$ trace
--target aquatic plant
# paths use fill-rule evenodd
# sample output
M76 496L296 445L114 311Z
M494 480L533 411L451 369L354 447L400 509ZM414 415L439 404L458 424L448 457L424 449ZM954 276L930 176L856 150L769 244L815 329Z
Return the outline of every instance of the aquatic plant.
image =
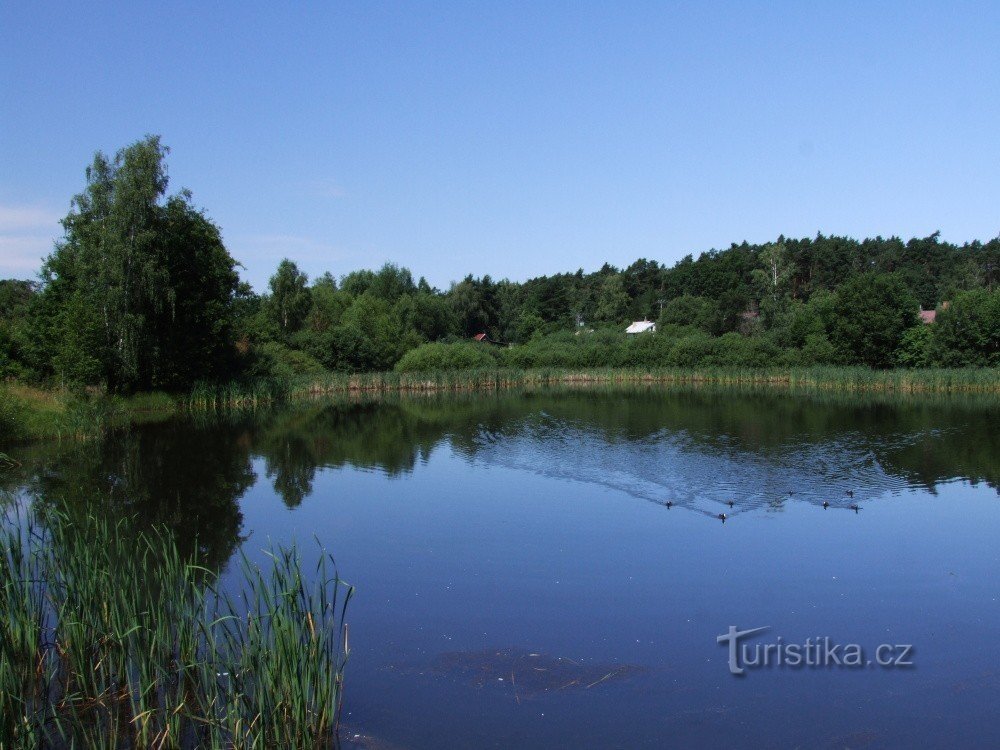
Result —
M191 410L253 409L290 399L348 393L433 392L453 392L564 385L574 386L598 384L684 386L708 385L781 389L791 393L818 393L827 392L912 394L935 393L1000 393L1000 371L993 369L874 370L863 367L743 368L735 367L686 368L680 367L644 368L579 368L545 367L526 369L492 367L483 369L441 370L422 372L329 373L324 375L286 380L199 386L186 403Z
M93 436L113 427L167 418L178 409L179 403L173 396L160 392L142 393L125 397L61 388L48 389L14 382L0 383L0 444L10 444L42 438L77 438Z
M526 369L507 367L403 372L341 373L218 383L198 383L187 396L171 396L163 393L137 394L126 398L114 396L84 396L14 384L0 385L0 445L45 437L86 437L110 428L169 417L179 409L195 414L238 410L250 412L294 399L343 394L460 392L555 386L630 385L755 387L799 393L903 394L1000 393L1000 368L942 368L875 370L863 367L814 366L789 368L732 367L538 367Z
M321 747L334 741L342 702L343 677L348 651L344 614L353 589L340 581L331 559L323 554L312 577L304 576L299 553L295 547L270 549L268 569L261 569L241 554L237 568L243 583L235 596L224 589L217 575L182 555L167 529L136 529L132 521L111 522L91 517L76 521L52 512L39 519L18 513L4 515L0 532L0 666L0 748L121 747Z

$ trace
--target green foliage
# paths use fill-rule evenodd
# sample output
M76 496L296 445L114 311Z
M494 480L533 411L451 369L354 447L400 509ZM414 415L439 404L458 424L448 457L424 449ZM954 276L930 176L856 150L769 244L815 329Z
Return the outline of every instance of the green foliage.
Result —
M631 300L626 290L623 278L618 275L606 277L601 284L597 298L593 317L596 322L612 323L617 324L625 321L629 316L629 311Z
M903 335L895 355L895 362L898 366L912 368L927 367L932 364L933 354L934 331L930 325L917 324L906 330Z
M452 315L447 299L442 296L426 292L421 292L414 295L408 295L401 298L398 307L403 328L414 331L425 341L436 341L455 334L458 326Z
M830 365L838 363L838 357L837 350L824 332L814 332L806 335L800 351L799 363L806 366L813 365Z
M308 311L305 321L305 329L312 333L324 332L338 325L346 308L350 305L352 298L350 294L337 290L337 284L330 275L326 274L318 279L310 289L310 302Z
M0 439L4 443L14 443L49 432L39 428L39 423L57 425L64 407L53 399L41 399L29 400L26 388L0 384Z
M371 284L367 290L375 297L383 300L391 304L396 302L405 295L413 294L416 290L416 286L413 281L411 272L405 268L401 268L395 264L387 263L372 277Z
M622 270L607 264L590 274L580 270L516 282L469 275L441 292L396 264L351 272L337 280L327 272L312 284L291 259L283 259L262 296L240 281L217 227L192 206L188 192L167 197L166 149L155 136L122 149L113 160L98 153L87 173L87 184L64 221L65 236L43 267L41 291L26 282L0 281L0 377L92 386L118 393L149 389L186 390L196 383L314 374L317 365L336 373L390 371L405 353L425 343L448 343L486 333L493 342L516 345L499 355L512 366L664 366L676 363L757 363L769 357L786 364L859 364L872 367L935 365L989 365L997 362L994 291L1000 281L1000 238L958 246L942 242L937 234L904 242L896 237L858 241L844 237L785 238L757 246L745 243L686 257L672 266L641 258ZM929 308L948 298L957 301L953 312L943 311L933 333L912 331L917 303ZM658 337L628 342L617 335L628 321L658 317ZM958 303L968 291L980 295Z
M933 356L938 363L951 367L966 366L982 366L995 367L1000 366L1000 289L980 289L957 294L948 306L939 310L934 328Z
M0 280L0 379L9 378L29 379L34 373L30 362L32 358L31 335L29 328L28 315L38 286L32 282L17 280Z
M715 358L717 351L716 340L703 332L678 339L671 347L664 365L689 368L694 368L711 359Z
M292 378L302 375L317 375L322 373L326 370L321 363L307 352L290 348L277 342L265 342L256 351L256 358L249 372L251 377L268 378Z
M758 255L758 267L753 270L751 275L756 289L761 314L765 324L769 326L783 313L790 301L789 292L795 270L785 244L781 241L763 246Z
M541 335L546 325L544 320L537 314L530 312L525 312L518 320L514 333L514 337L519 341L528 341L536 337Z
M359 296L366 293L390 303L394 303L405 295L412 294L418 291L418 286L414 284L411 272L392 263L386 263L376 272L368 270L355 271L348 274L341 280L341 289L353 296Z
M771 331L781 345L787 347L803 347L809 337L828 334L838 313L838 300L834 294L826 291L820 291L811 297L808 302L791 301L782 314L772 321Z
M341 331L344 335L334 343L338 358L336 369L344 371L372 371L390 370L406 348L416 345L420 340L404 341L402 327L393 307L388 300L369 292L356 298L343 315Z
M469 275L462 281L453 285L448 294L449 299L457 324L458 334L464 338L470 338L479 333L487 332L494 338L500 338L497 334L501 327L498 306L497 290L489 276L484 276L480 281Z
M223 374L231 354L232 304L238 282L235 263L222 244L219 229L192 205L187 191L163 200L167 187L166 150L157 137L149 137L118 152L113 161L98 152L88 171L85 191L74 198L72 210L63 222L65 236L43 267L44 285L33 308L34 332L40 342L42 366L64 381L106 385L111 391L189 387L196 379Z
M856 362L877 368L889 367L893 364L896 351L902 342L905 331L916 324L918 305L916 300L898 275L871 272L852 278L837 290L838 309L832 325L831 339L844 361Z
M197 555L186 556L166 528L141 529L131 520L114 523L89 517L77 521L51 511L40 521L9 514L0 518L0 688L0 736L20 747L315 747L333 744L339 720L347 649L343 618L352 590L341 582L329 557L324 554L310 584L295 548L269 550L270 565L263 571L241 554L236 596L223 593L217 579Z
M657 325L660 330L672 325L685 326L691 326L708 333L717 333L721 327L720 314L718 304L708 298L685 294L675 298L666 303L660 316Z
M310 309L312 299L307 287L308 277L300 271L295 263L287 259L283 259L269 282L271 294L267 301L266 308L270 319L277 327L281 334L287 337L300 329Z
M497 367L497 359L492 352L492 346L487 344L459 342L450 344L438 343L424 344L407 352L395 365L395 371L401 373L476 369Z
M502 351L501 360L507 366L527 369L555 367L566 368L625 367L648 368L673 367L720 367L731 366L765 368L786 363L782 350L768 337L746 337L733 332L717 338L691 327L670 326L657 334L628 337L615 329L576 335L561 333L535 339L530 342Z

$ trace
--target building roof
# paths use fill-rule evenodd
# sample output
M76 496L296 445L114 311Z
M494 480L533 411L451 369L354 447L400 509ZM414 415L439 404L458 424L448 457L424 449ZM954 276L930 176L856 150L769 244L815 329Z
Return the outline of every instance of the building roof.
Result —
M919 314L921 321L925 324L931 324L935 322L936 318L937 311L933 309L931 310L926 310L920 309Z
M479 341L481 342L487 340L487 335L484 331L484 333L480 333L473 336L474 341Z
M637 321L628 326L626 330L626 334L635 334L650 331L655 331L655 323L650 321L645 320L643 321Z

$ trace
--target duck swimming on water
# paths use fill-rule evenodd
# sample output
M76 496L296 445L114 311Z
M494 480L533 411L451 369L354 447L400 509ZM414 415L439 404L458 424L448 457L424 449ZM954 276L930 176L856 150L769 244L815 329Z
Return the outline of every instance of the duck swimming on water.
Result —
M848 507L852 510L857 513L861 508L858 504L852 504Z
M829 505L830 505L828 501L824 500L823 504L822 502L822 507L825 509L829 507Z
M724 513L719 513L717 517L724 522L727 519L727 515Z

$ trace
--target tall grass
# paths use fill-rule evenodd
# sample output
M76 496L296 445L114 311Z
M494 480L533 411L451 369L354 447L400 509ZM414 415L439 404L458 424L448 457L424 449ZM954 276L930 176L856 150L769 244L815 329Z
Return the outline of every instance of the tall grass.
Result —
M285 400L289 397L292 387L292 379L267 378L249 382L211 383L197 383L184 401L188 409L196 411L206 411L235 408L242 409L254 409L267 404Z
M241 555L239 566L243 584L238 596L225 593L215 575L182 555L166 530L136 531L131 523L88 518L75 522L56 514L39 521L8 512L0 529L0 742L2 748L72 747L89 748L189 747L194 748L317 747L334 743L342 699L344 668L348 654L344 614L352 589L341 582L329 557L323 555L309 584L296 548L271 550L268 570L261 570Z
M64 389L46 389L15 382L0 383L0 444L7 444L43 438L79 438L93 435L111 427L167 418L178 409L178 401L167 394L159 392L139 394L126 397L92 394Z
M254 385L233 385L197 391L188 403L193 408L256 407L279 401L300 397L359 392L433 392L491 390L532 386L607 384L631 384L747 386L775 388L791 392L897 393L902 394L937 393L1000 393L1000 369L975 369L873 370L861 367L817 367L776 369L726 367L710 368L494 368L402 373L394 372L347 374L334 373L280 382L270 381Z
M539 386L605 384L707 385L774 388L790 392L821 392L914 394L933 393L1000 393L1000 368L987 368L874 370L862 367L817 366L792 368L709 367L673 367L585 368L543 367L524 369L499 367L421 372L337 373L239 382L197 384L189 395L177 398L162 393L140 394L126 398L108 397L82 397L15 384L0 385L0 445L44 437L77 437L91 435L110 427L167 418L179 409L194 413L236 410L254 410L295 398L348 393L425 392L455 392Z

